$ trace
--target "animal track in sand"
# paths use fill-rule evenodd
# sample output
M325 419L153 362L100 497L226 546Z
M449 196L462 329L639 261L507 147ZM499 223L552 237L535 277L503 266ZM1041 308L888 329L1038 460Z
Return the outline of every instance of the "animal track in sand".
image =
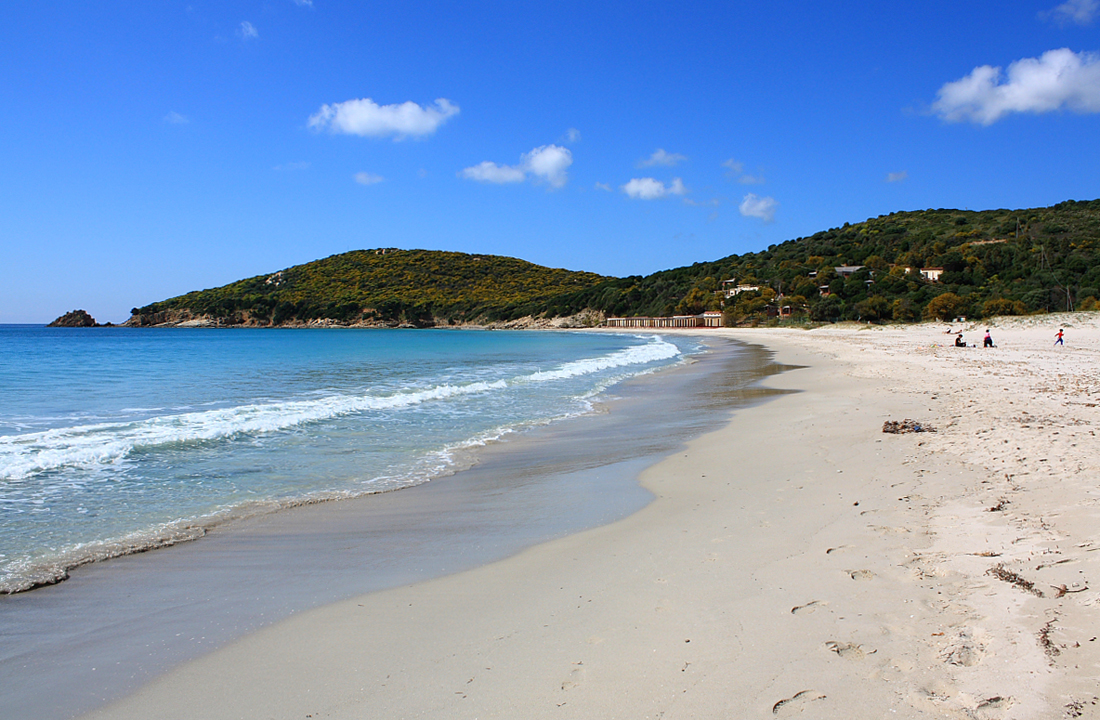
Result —
M876 577L875 573L869 570L863 569L858 570L852 570L846 571L852 580L861 581L869 581Z
M872 650L866 653L862 648L862 646L851 643L835 641L829 641L825 643L827 648L841 657L850 660L862 660L867 654L873 654L878 651Z
M772 708L773 715L784 717L802 713L808 703L826 699L825 695L821 694L814 690L803 690L788 698L782 699L775 703Z

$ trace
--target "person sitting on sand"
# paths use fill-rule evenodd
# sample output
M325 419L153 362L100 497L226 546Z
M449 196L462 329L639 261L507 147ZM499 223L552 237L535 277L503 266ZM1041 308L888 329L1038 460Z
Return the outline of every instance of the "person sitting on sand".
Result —
M1059 329L1056 335L1055 345L1062 345L1064 348L1063 337L1063 329Z
M956 338L954 343L955 347L967 347L966 343L964 340L962 332L959 332Z
M983 347L995 347L989 330L988 328L984 337L983 343Z

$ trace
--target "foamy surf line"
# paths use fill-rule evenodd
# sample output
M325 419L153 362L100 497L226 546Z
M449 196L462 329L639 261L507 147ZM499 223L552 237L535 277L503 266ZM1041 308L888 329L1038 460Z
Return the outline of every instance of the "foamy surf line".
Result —
M425 454L411 470L403 475L379 475L365 482L361 489L314 492L299 496L246 502L195 517L178 519L124 535L95 541L72 544L46 556L16 560L0 570L0 594L15 594L66 581L71 571L85 565L167 547L201 538L219 526L285 510L334 501L360 498L415 487L469 468L476 462L471 453L536 426L543 426L576 417L576 413L531 421L515 427L503 426Z
M490 429L435 450L426 450L419 459L396 475L378 474L364 479L352 488L312 491L288 496L236 502L213 511L159 523L121 535L65 545L45 554L7 560L0 567L0 594L11 594L61 582L78 566L174 545L206 536L208 531L223 524L300 506L367 496L416 486L472 466L475 452L510 435L592 412L592 400L612 385L640 374L648 374L652 368L640 367L602 378L594 387L574 398L582 405L572 412L522 420ZM531 373L504 380L445 386L380 398L351 398L341 406L328 399L247 407L256 417L247 417L233 429L220 431L211 425L211 417L221 421L242 408L216 410L155 419L138 428L141 439L120 448L109 448L95 433L115 429L113 425L90 426L80 438L94 459L109 458L98 465L121 461L131 451L156 447L156 429L165 437L159 446L246 434L252 427L268 433L278 419L275 409L291 407L295 411L274 430L369 409L406 407L431 401L527 384L547 383L611 369L642 365L682 355L676 345L647 338L647 344L603 356L570 362L548 371ZM0 503L27 504L27 499L0 496ZM65 437L66 431L49 431L35 436ZM182 440L180 428L192 432ZM68 468L81 469L70 461Z
M616 368L668 360L682 354L678 347L658 337L648 337L647 343L598 357L567 362L554 369L503 379L455 385L448 384L384 396L359 396L337 395L314 399L242 406L156 417L127 423L104 423L0 437L0 480L19 480L40 473L69 468L90 468L118 463L136 451L146 451L173 445L223 440L245 435L267 434L363 412L400 409L429 402L502 390L526 384L564 380Z

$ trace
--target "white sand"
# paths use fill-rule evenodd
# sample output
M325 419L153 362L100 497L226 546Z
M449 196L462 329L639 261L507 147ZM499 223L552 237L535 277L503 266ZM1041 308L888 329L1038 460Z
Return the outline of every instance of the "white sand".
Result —
M818 718L1027 718L1100 717L1100 536L1100 454L1094 426L1100 423L1100 322L1094 314L1001 320L990 326L999 347L955 349L943 324L895 328L832 327L811 331L765 330L714 331L773 348L782 362L810 366L771 378L769 385L802 390L750 409L646 472L642 479L658 499L624 521L532 548L513 558L458 575L366 596L294 617L178 669L92 718L730 718L803 716ZM937 433L882 434L883 421L906 418L933 425ZM1067 328L1065 348L1051 347L1058 326ZM984 328L974 326L966 339L980 343Z

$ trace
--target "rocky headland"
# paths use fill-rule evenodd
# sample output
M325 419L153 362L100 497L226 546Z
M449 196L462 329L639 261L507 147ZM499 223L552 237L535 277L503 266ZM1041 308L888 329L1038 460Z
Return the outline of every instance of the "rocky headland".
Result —
M59 317L47 325L47 327L98 327L100 326L90 314L80 308L67 313Z

